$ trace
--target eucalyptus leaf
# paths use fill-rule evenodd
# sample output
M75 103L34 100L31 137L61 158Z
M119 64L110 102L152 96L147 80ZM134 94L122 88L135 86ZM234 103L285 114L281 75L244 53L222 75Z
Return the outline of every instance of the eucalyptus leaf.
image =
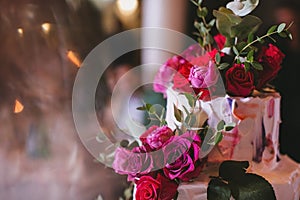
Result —
M175 105L176 104L173 105L174 109L174 115L177 121L181 122L183 117L182 111L178 109Z
M251 15L246 15L239 24L232 26L231 36L233 37L237 37L241 40L242 40L248 37L249 34L252 33L256 32L259 27L262 23L261 19L255 16Z
M232 38L231 27L240 23L243 20L238 16L234 15L230 10L223 7L221 7L218 11L216 10L213 11L213 14L216 18L216 26L220 33L226 37Z
M220 141L224 138L223 137L222 131L217 131L214 143L216 145L220 142L222 142Z
M277 31L279 33L281 33L284 29L286 26L286 24L284 23L282 23L278 26Z
M249 62L245 62L244 65L246 73L247 72L250 70L251 66Z
M221 63L218 67L219 70L223 70L227 68L230 64L228 63Z
M188 93L184 93L184 95L188 101L189 104L191 108L194 108L195 106L196 101L194 96L193 95L193 94Z
M247 59L249 62L253 62L254 58L254 50L250 50L247 55Z
M259 70L263 70L263 66L259 63L255 61L250 64L256 69Z
M249 43L253 41L254 39L254 34L251 32L250 32L247 39L247 43Z
M216 53L215 57L216 63L220 63L221 59L220 53L218 53L220 52Z
M288 37L287 33L285 32L280 32L279 35L280 37L284 38Z
M223 130L223 129L225 125L225 121L223 120L221 120L217 125L217 129L218 131Z
M292 41L293 37L291 33L288 33L288 36Z
M277 29L277 25L274 25L272 26L268 29L267 34L271 34L272 33Z
M236 47L234 45L232 48L234 53L236 53L234 54L238 56L239 54L239 53Z

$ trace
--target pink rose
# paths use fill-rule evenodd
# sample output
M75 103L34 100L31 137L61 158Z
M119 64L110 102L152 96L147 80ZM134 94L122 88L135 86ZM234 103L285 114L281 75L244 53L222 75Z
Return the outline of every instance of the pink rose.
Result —
M151 150L157 150L161 148L167 140L168 141L174 134L173 132L169 127L165 126L160 127L156 126L151 126L140 138L141 142L142 140L143 145L147 145L149 146Z
M150 176L143 176L137 181L136 182L136 192L135 196L136 200L155 200L159 199L159 190L161 186L160 182L152 177Z
M128 180L132 180L136 177L140 176L141 175L150 173L154 168L152 155L149 153L147 153L143 146L141 147L137 147L135 148L131 151L127 149L121 147L117 148L115 154L115 158L112 166L116 173L122 174L124 175L128 175Z
M218 79L218 75L214 64L211 60L208 64L209 65L199 66L195 66L195 65L191 68L189 78L190 81L192 86L195 88L207 88L215 84L217 84L216 83Z
M190 131L179 136L171 138L167 144L163 147L163 151L165 159L166 164L163 170L166 177L172 180L177 178L183 181L187 181L198 176L200 172L199 158L201 141L200 136L194 132Z
M258 78L257 89L261 89L270 81L276 77L278 73L281 68L281 64L285 55L275 46L271 44L270 43L267 49L267 47L263 47L258 57L258 61L263 65L263 70L258 72Z
M226 89L229 94L233 96L240 96L244 97L249 96L252 92L254 88L254 83L253 74L250 70L246 72L243 64L234 64L234 66L233 66L227 70L225 75L226 83Z

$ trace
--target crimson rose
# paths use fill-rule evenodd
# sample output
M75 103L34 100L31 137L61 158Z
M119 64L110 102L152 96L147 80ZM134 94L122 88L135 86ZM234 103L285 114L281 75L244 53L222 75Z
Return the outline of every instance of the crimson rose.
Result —
M191 87L188 79L189 77L190 71L193 65L187 61L180 63L180 65L178 68L178 72L174 75L173 80L173 84L174 82L173 88L179 90L183 92L191 92L193 91Z
M242 64L234 64L234 66L230 68L226 71L225 77L226 81L226 89L229 94L233 96L241 96L245 97L250 95L252 92L254 88L254 84L253 73L250 71L245 71L244 65Z
M159 196L159 190L161 185L159 181L150 176L143 176L137 181L136 182L136 192L135 196L136 200L157 200Z
M283 59L285 56L277 47L271 44L270 43L268 47L263 47L258 57L258 61L263 65L263 70L258 72L258 78L257 89L261 89L270 81L275 78L281 68L281 64Z
M150 176L143 176L138 180L136 182L136 195L135 193L136 200L164 200L168 200L172 199L176 196L178 185L176 182L169 179L160 174L158 174L156 179Z

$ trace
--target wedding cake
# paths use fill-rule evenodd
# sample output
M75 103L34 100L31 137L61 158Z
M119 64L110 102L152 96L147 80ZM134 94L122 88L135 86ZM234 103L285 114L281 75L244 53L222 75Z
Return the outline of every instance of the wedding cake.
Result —
M277 75L285 55L274 44L264 40L276 34L283 37L290 37L289 28L286 24L274 25L262 36L253 36L261 23L259 18L248 14L257 6L258 0L251 0L238 1L227 3L227 8L222 7L218 10L214 10L213 14L216 19L206 22L207 8L202 6L202 1L191 1L198 6L197 15L203 21L194 24L197 31L198 43L189 47L180 55L173 56L161 66L154 80L154 91L163 94L167 101L166 112L156 113L149 103L139 108L147 112L155 124L149 127L140 137L137 143L120 147L116 150L113 167L117 173L128 175L128 180L134 182L134 199L175 199L179 200L230 199L264 199L265 192L268 199L300 200L300 165L292 160L288 156L280 154L279 149L280 102L281 98L279 93L269 86L269 82ZM209 33L215 25L219 33L213 36ZM255 198L254 191L261 198Z

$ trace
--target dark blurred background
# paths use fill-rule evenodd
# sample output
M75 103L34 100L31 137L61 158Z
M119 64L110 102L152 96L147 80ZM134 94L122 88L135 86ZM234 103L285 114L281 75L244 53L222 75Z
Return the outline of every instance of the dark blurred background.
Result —
M193 22L196 17L196 8L187 0L150 0L139 1L129 0L22 0L9 1L5 0L0 0L0 57L1 61L0 74L0 199L14 200L19 199L67 199L90 200L95 199L100 195L105 199L117 199L123 195L123 191L128 185L126 177L115 174L113 170L96 161L88 152L80 141L75 129L71 109L71 98L74 79L82 61L95 46L116 33L133 28L152 25L174 29L193 37ZM282 96L282 121L280 134L281 152L290 155L293 159L300 161L299 141L300 137L300 105L300 96L297 82L299 62L299 15L297 11L300 7L298 1L279 1L263 0L254 12L265 21L261 31L265 32L274 23L295 21L292 29L294 40L290 42L278 40L278 44L286 55L283 67L277 79L273 82ZM98 113L99 123L105 126L108 136L115 125L108 110L111 91L118 78L132 68L146 61L147 57L140 52L136 51L123 56L109 67L100 81L96 96L96 106ZM221 5L225 5L226 1L203 1L211 9L217 8ZM137 91L156 100L163 97L154 95L151 90ZM149 76L147 71L138 78ZM150 69L154 74L157 69ZM160 16L159 20L154 16Z

